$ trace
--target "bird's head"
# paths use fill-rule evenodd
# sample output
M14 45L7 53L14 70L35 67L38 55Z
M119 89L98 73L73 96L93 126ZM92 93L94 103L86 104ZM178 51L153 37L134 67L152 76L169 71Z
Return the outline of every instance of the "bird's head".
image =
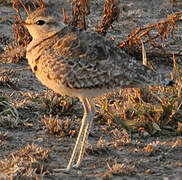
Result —
M36 10L28 16L25 22L23 22L23 24L28 30L33 39L41 39L49 36L54 34L59 31L64 27L64 25L61 20L61 17L56 13L55 13L53 9L47 8L42 8L44 9L40 9Z

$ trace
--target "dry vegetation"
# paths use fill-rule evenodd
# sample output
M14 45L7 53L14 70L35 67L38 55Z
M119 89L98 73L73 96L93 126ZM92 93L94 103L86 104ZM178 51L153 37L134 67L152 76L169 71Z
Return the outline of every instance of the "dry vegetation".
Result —
M37 179L44 176L48 172L44 166L43 167L42 162L47 161L50 151L49 149L43 149L33 144L31 145L27 144L27 146L23 148L16 152L11 153L10 157L6 158L5 159L1 161L0 176L1 179L22 179L28 177L33 177Z
M97 105L96 124L102 127L102 131L111 134L113 139L109 141L105 141L101 136L98 141L96 150L90 146L86 149L86 153L91 155L96 153L109 151L111 147L121 150L124 146L132 145L131 134L136 132L140 134L145 138L151 136L175 136L182 135L182 90L181 86L182 82L181 57L181 49L173 49L168 39L172 38L175 42L175 31L179 22L182 21L182 10L172 15L167 19L145 27L140 27L134 32L128 35L128 39L118 44L119 47L138 59L142 59L142 52L148 56L147 63L151 68L156 69L156 62L163 63L167 66L173 66L173 73L170 74L176 82L175 87L151 87L140 89L134 89L122 90L117 93L101 97L96 99ZM27 122L21 113L22 109L26 109L28 105L33 107L37 114L33 116L38 117L46 133L62 138L67 136L72 137L76 135L78 131L78 122L72 121L73 118L61 120L63 116L72 114L77 103L70 98L61 96L48 92L43 95L31 94L23 94L13 102L12 97L4 94L0 95L0 127L9 129L33 126L34 122ZM28 145L20 149L1 160L0 171L0 178L15 179L30 177L37 179L41 178L52 171L44 166L49 157L50 149L44 149L34 144ZM16 10L17 15L13 26L15 41L6 48L0 57L2 62L21 63L25 57L25 49L31 38L27 30L21 24L22 20L20 4L23 7L28 15L32 8L36 9L45 7L41 0L36 3L32 0L28 7L22 0L13 0L12 7ZM89 0L74 0L71 4L71 11L72 15L71 18L63 7L64 23L74 25L87 30L87 15L91 13ZM96 31L105 36L108 30L117 19L119 13L118 0L106 0L102 20L97 26ZM103 178L108 178L112 176L124 175L129 176L133 175L138 167L130 164L130 162L118 162L116 158L113 163L107 162L107 172L103 174L98 174ZM129 150L149 157L151 154L160 152L158 145L151 144L147 144L143 147ZM5 73L0 71L0 86L10 88L16 90L16 78L13 82L9 77L12 72ZM0 132L0 147L12 139L10 134ZM175 142L172 147L181 146L182 142ZM146 174L150 174L152 170L146 168ZM181 163L177 163L176 166L181 167ZM80 109L76 109L78 116ZM172 5L176 1L170 1Z

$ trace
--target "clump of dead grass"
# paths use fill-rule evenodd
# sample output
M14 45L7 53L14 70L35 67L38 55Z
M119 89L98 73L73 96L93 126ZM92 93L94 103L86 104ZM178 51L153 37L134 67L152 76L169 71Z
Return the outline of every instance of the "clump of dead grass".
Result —
M4 73L0 72L0 86L7 87L11 88L16 89L16 82L13 81L9 79L8 75L6 74L8 73Z
M111 143L114 147L118 148L122 147L121 148L124 146L129 146L127 145L131 144L131 137L130 133L128 133L125 129L123 130L122 131L117 128L113 129L111 132L114 136L114 138Z
M16 128L18 124L16 118L14 118L10 115L3 115L1 116L0 117L0 126L4 128L11 129L12 129Z
M19 115L18 111L15 106L14 106L10 103L9 102L5 97L0 97L0 126L4 127L11 128L17 127L18 123L20 118L19 119Z
M4 142L10 140L12 137L12 135L11 135L7 132L4 133L0 132L0 146L4 144Z
M128 176L132 175L133 170L134 172L133 167L130 167L126 165L123 163L118 163L116 159L115 158L114 163L111 167L107 162L107 165L109 169L109 171L103 174L103 178L105 179L107 178L111 178L113 176L123 176L127 175Z
M100 34L104 35L106 34L108 29L111 27L112 27L113 22L117 20L119 16L120 10L118 6L118 5L120 1L118 0L106 0L104 8L102 21L101 21L96 30L96 32L100 33Z
M77 135L77 128L76 128L74 123L69 119L63 120L59 119L59 117L58 116L54 117L51 114L49 117L45 116L41 118L41 120L43 124L45 127L46 132L49 134L51 134L63 137L66 136L71 136L71 137L75 135L76 133Z
M103 137L102 135L97 143L97 148L100 150L105 150L105 151L110 147L114 147L118 149L122 149L124 147L122 146L127 146L131 144L131 137L130 133L129 133L124 129L125 130L121 130L120 128L116 128L114 129L109 132L114 137L110 140L112 141L106 141Z
M99 123L102 124L107 124L109 128L110 127L112 126L114 129L114 127L123 128L129 131L128 124L127 126L127 121L123 122L119 116L125 114L125 110L126 105L125 100L124 93L116 93L114 94L110 94L97 98L96 97L97 106L99 107L98 111L99 115L97 117Z
M57 94L52 91L47 91L45 94L45 96L40 98L41 104L42 107L44 112L47 114L51 114L55 115L58 114L60 115L69 111L72 109L73 103L72 99L66 96L62 96Z
M48 159L50 153L50 149L44 149L34 144L29 145L28 143L27 146L15 152L12 152L9 157L5 157L0 163L0 179L17 179L32 178L39 179L39 177L42 177L49 172L44 165L44 164Z
M143 156L152 156L159 152L161 152L161 151L159 147L159 143L160 143L159 141L155 141L155 142L147 144L146 145L145 147L134 147L129 150L130 154L132 151L132 153L136 153Z
M68 16L64 8L63 7L64 23L66 24L70 24L74 26L77 26L82 29L87 29L86 16L90 14L90 0L73 0L71 3L72 15L72 19Z

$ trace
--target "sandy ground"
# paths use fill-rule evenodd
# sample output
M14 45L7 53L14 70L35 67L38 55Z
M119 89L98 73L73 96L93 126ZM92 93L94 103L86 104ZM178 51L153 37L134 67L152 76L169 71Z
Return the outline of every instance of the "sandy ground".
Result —
M66 98L66 102L70 103L66 110L59 108L52 113L54 118L57 113L62 121L70 120L71 135L68 133L64 135L51 135L47 133L41 120L44 115L48 115L51 109L46 109L43 102L45 98L53 97L54 93L41 85L28 67L26 60L22 60L21 62L9 64L0 64L0 76L7 75L9 79L16 87L10 86L12 84L0 83L0 114L7 105L1 103L5 101L9 103L7 106L13 111L14 115L10 113L0 119L0 160L7 162L5 157L11 157L10 153L17 152L28 144L32 145L32 143L45 149L49 149L50 153L46 160L41 160L37 166L36 175L28 176L23 175L24 171L12 169L9 173L4 170L0 169L0 179L7 179L12 176L16 179L35 179L35 177L42 179L143 179L182 180L182 137L172 132L167 135L152 136L148 135L142 135L137 132L132 132L131 136L126 134L124 130L113 125L109 126L104 123L99 123L96 117L91 135L89 137L89 141L84 158L80 168L68 174L61 173L56 175L51 169L66 167L74 145L83 111L81 106L78 100ZM114 28L120 31L109 30L107 37L114 37L118 43L126 39L128 34L141 25L146 25L154 23L165 18L170 14L179 11L182 6L179 2L176 6L172 6L168 0L123 0L121 4L121 13L118 22L114 23ZM0 52L4 48L6 44L13 40L13 31L12 27L13 21L13 16L17 14L11 7L8 1L0 1ZM103 0L91 1L91 13L88 18L90 23L91 28L93 24L97 24L101 18L104 2ZM61 12L62 6L69 10L69 3L66 1L56 0L54 1L46 1L46 4L55 8L56 3L56 10ZM14 106L18 112L18 119L14 108ZM40 170L42 164L44 168ZM43 177L42 172L46 172ZM34 168L32 164L30 168Z

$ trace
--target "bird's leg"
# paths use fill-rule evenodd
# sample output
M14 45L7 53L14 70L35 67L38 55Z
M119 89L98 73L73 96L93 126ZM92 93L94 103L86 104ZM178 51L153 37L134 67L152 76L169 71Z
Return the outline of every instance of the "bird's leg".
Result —
M80 99L81 103L82 102L84 109L84 114L82 120L81 125L77 139L74 147L73 152L70 159L66 169L56 169L53 171L57 172L61 171L66 172L70 171L72 169L74 161L76 156L80 150L81 145L83 140L85 129L87 129L88 124L89 124L91 113L88 102L86 99Z
M77 162L74 166L75 168L79 167L80 164L85 150L85 144L87 140L90 130L92 126L93 118L94 120L95 110L95 104L92 99L86 98L88 99L86 99L89 105L89 109L91 113L90 120L89 118L88 123L85 129L83 137L83 141L82 141L79 154Z

